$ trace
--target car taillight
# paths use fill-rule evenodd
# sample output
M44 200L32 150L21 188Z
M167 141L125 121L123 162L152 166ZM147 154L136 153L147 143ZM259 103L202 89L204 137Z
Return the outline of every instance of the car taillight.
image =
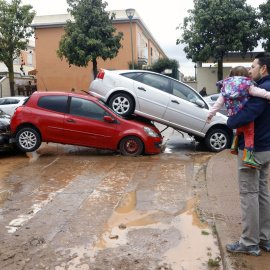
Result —
M24 107L25 106L20 106L16 108L14 114L14 115L20 113Z
M100 69L97 76L98 79L103 79L105 74L105 71L102 69Z

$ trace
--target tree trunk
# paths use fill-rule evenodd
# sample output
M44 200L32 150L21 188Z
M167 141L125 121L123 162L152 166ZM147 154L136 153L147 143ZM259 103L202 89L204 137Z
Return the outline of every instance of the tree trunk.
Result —
M218 59L218 81L222 80L223 78L223 60L222 57L219 61ZM222 87L221 85L217 87L217 92L220 93L221 87Z
M13 66L11 71L9 68L9 78L10 88L10 92L11 96L15 96L14 81L14 75Z
M92 61L93 61L93 65L94 79L97 77L97 62L95 57Z

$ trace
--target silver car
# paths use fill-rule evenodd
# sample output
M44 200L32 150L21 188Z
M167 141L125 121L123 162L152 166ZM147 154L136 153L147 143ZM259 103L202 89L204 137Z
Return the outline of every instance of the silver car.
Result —
M11 116L13 116L14 112L17 107L21 106L28 97L24 96L14 96L12 97L6 97L0 98L0 109L6 113L7 114Z
M217 152L227 148L230 144L232 136L232 131L226 126L227 117L219 113L213 118L210 123L207 123L207 116L209 109L209 104L201 97L199 93L184 83L161 74L143 70L124 70L112 71L100 69L96 79L91 84L89 88L89 93L100 98L105 102L117 113L123 116L134 114L144 117L171 127L177 130L187 133L198 141L204 141L210 150Z
M204 97L203 97L206 102L211 106L213 106L217 100L219 96L219 93L215 94L214 94ZM228 112L227 109L225 105L223 105L223 107L218 111L222 114L228 116Z

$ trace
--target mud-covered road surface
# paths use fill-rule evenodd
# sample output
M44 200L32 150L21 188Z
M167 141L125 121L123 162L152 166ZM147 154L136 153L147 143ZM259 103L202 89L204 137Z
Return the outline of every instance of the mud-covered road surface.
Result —
M51 144L43 144L39 150L31 154L7 154L1 156L0 171L0 270L40 269L69 270L75 269L90 270L130 270L141 269L167 270L172 269L178 270L221 269L221 267L211 268L207 265L211 260L219 262L220 256L215 233L203 217L199 205L198 176L213 153L195 151L192 147L188 150L175 152L170 150L158 155L146 155L133 158L121 156L117 153L80 147ZM201 186L206 186L202 175Z

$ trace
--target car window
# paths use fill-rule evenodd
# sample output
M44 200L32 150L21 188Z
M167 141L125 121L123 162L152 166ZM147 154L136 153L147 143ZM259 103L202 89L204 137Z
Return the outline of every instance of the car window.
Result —
M37 106L45 109L57 112L64 113L66 112L68 96L60 96L53 95L55 96L46 96L40 97L40 99L38 101Z
M134 80L143 73L140 72L128 72L130 73L125 73L119 74L125 77L130 78Z
M1 99L0 101L0 105L2 105L6 104L6 99Z
M93 119L97 120L104 121L104 116L109 115L110 115L107 111L97 104L89 100L73 97L72 96L71 100L69 113L72 115L82 117Z
M179 82L173 81L173 95L186 100L190 102L194 103L199 99L201 100L199 96L187 86Z
M153 74L144 74L140 80L141 82L150 86L156 88L165 92L169 92L169 79L165 78L165 77Z
M218 95L214 95L210 97L212 101L216 101L217 100L219 96Z
M20 100L16 99L7 99L7 104L16 104L20 102Z

